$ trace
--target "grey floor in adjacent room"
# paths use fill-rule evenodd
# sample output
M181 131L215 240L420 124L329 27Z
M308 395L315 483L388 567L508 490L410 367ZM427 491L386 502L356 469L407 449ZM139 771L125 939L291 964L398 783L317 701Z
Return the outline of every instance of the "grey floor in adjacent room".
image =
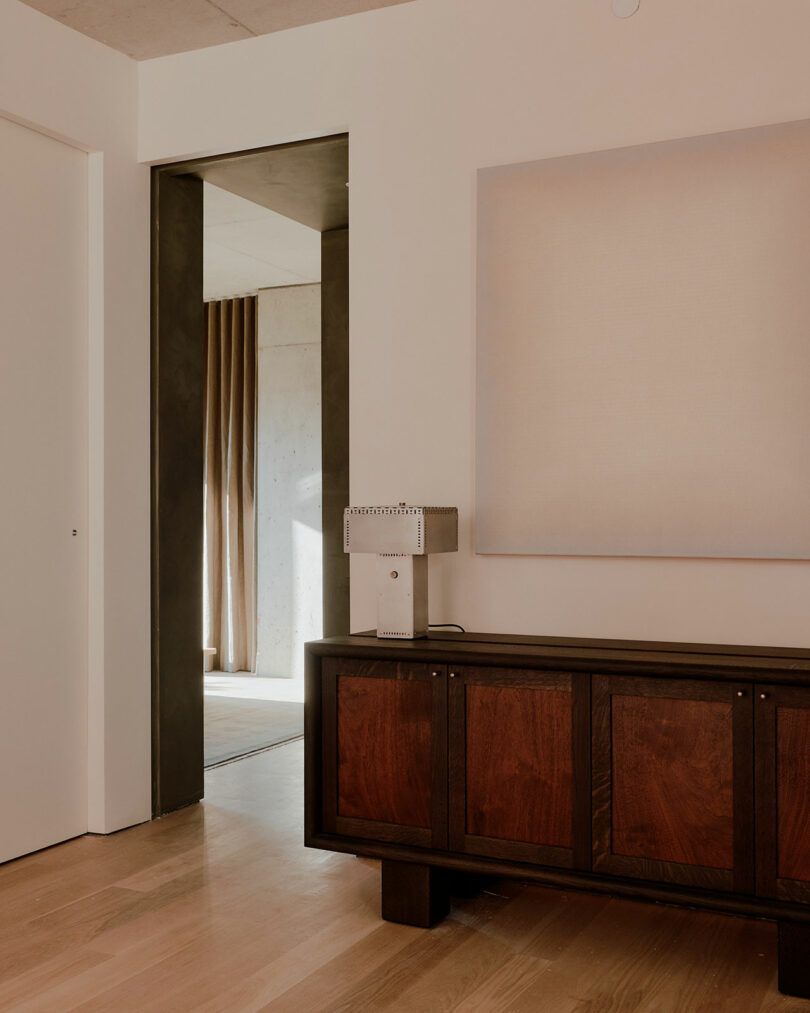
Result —
M226 673L206 674L204 747L204 763L208 767L303 735L303 703L298 700L261 698L274 693L266 687L287 681L244 678L245 672L230 680ZM250 697L244 695L252 684L256 686L255 695ZM230 681L234 684L234 695L227 695Z

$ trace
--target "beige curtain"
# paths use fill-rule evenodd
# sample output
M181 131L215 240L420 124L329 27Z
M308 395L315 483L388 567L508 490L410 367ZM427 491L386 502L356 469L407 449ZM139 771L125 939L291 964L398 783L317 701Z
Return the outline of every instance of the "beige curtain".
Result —
M205 364L205 556L204 646L216 648L216 655L208 658L206 667L229 672L254 670L256 649L254 503L256 387L256 296L206 303Z

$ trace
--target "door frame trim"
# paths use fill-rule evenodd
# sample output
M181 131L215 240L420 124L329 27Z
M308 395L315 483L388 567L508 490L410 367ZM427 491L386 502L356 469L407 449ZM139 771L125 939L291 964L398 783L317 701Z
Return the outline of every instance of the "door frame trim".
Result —
M203 798L203 751L202 568L202 412L195 428L187 413L202 404L202 168L216 162L231 162L263 152L288 151L296 145L287 144L152 167L151 252L151 666L152 688L152 811L155 818ZM348 226L322 232L321 334L322 342L323 579L324 637L349 633L349 558L342 550L343 508L349 504L349 272ZM199 312L199 370L194 361L195 313ZM192 602L199 602L199 624L194 625ZM200 511L190 506L196 494ZM312 140L296 144L312 147Z

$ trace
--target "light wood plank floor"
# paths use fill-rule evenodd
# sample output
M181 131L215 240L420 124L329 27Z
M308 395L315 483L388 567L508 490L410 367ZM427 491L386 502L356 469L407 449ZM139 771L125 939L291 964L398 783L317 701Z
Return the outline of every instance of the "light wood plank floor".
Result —
M384 923L379 918L379 870L376 862L305 849L302 844L302 743L298 742L209 772L206 803L108 838L85 837L0 867L0 1010L58 1013L69 1010L156 1013L272 1011L376 1011L570 1013L810 1013L810 1002L780 997L775 986L775 928L771 924L500 881L475 899L457 901L449 919L431 931Z

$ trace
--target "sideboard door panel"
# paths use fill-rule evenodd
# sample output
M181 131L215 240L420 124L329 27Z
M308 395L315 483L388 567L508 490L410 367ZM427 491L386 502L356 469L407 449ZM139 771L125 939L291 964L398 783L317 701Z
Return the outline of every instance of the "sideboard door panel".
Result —
M386 841L436 847L446 847L447 764L446 759L446 683L444 667L396 662L326 659L323 664L324 762L324 828L329 832Z
M758 684L755 692L757 835L757 892L763 896L806 903L810 901L810 689Z
M635 677L594 676L594 867L597 871L721 890L752 891L753 852L750 829L752 813L752 761L750 747L752 708L750 686L729 683Z
M450 718L451 818L451 849L460 852L565 867L588 865L589 859L587 834L589 821L588 776L588 698L589 676L564 673L450 666L448 677ZM584 784L585 794L576 790Z

